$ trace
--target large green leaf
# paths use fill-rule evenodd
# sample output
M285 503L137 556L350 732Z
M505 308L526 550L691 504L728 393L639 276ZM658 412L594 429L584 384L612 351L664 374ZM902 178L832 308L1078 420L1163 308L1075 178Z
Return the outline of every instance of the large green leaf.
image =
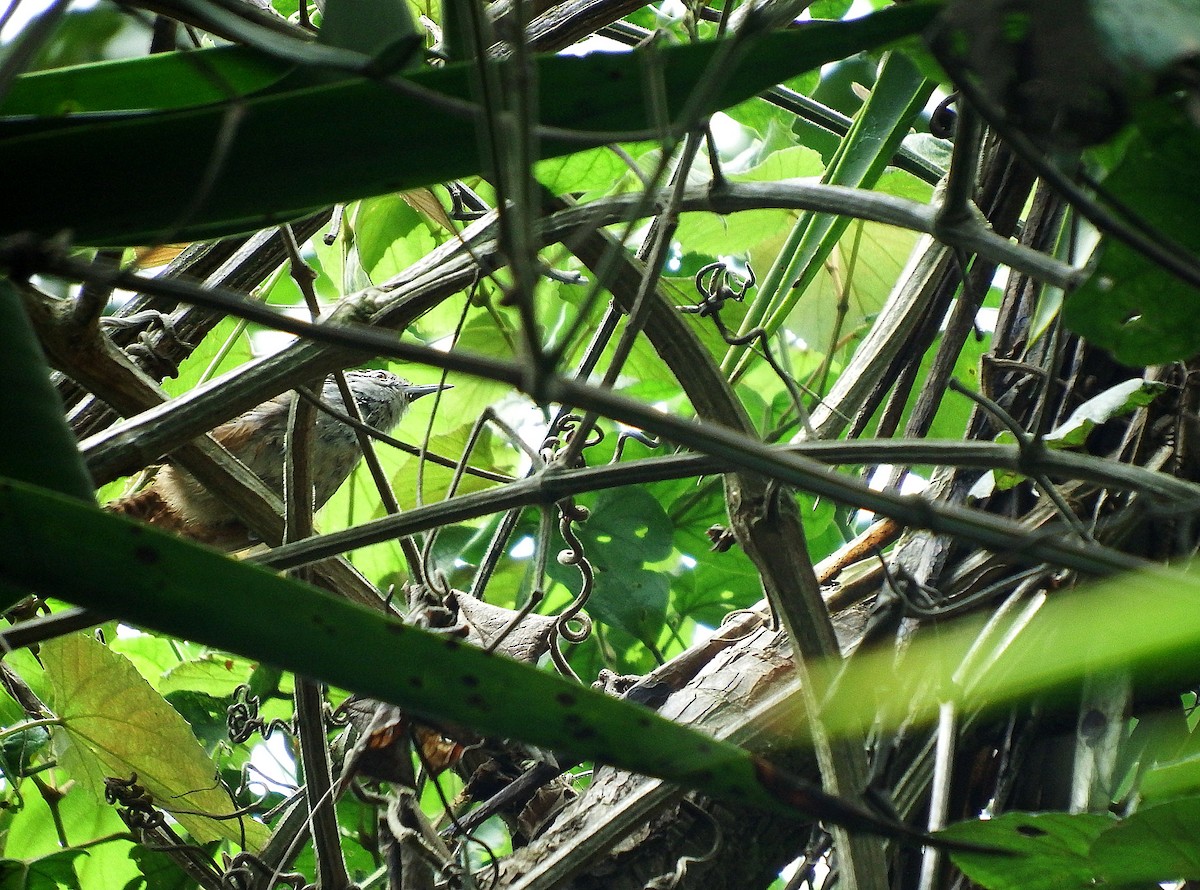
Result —
M898 149L913 119L921 111L935 87L911 60L894 52L886 59L870 95L821 180L830 184L867 188L875 185ZM852 220L847 216L806 212L789 232L742 322L741 332L761 326L771 335L783 325L802 297L814 298L809 289ZM746 345L729 347L722 366L739 377L747 371L751 360ZM825 348L825 343L813 343L814 348Z
M63 404L50 379L49 369L31 325L23 310L15 286L6 278L0 278L0 378L8 390L0 402L0 424L6 432L5 446L0 450L0 475L33 483L94 503L93 487L73 437L65 422ZM6 608L27 595L28 591L0 580L0 608Z
M28 319L23 311L14 284L0 277L0 377L7 389L4 399L0 399L0 425L6 432L4 447L0 451L0 475L29 482L94 503L93 487L72 436L63 419L63 405L49 378L49 369Z
M130 60L109 61L63 68L18 77L0 104L0 114L7 118L24 116L63 117L85 113L175 109L219 103L260 90L280 80L296 67L292 64L280 62L258 51L245 47L228 46L204 50L200 53L161 53ZM46 121L30 122L31 128L46 126ZM16 122L4 120L5 128Z
M671 554L673 527L662 507L644 487L628 487L620 490L601 493L592 507L588 520L576 526L575 531L583 544L582 551L595 573L594 586L586 608L592 616L643 641L655 641L661 631L669 599L669 578L664 572L651 570L647 565L662 561ZM553 562L550 567L551 576L577 594L581 585L579 573L574 566Z
M90 795L80 792L68 793L58 801L54 809L33 798L32 782L27 780L19 787L31 796L26 806L5 820L4 855L7 860L23 860L30 865L64 851L60 839L59 826L70 826L68 840L80 843L90 838L117 836L129 830L111 806L97 807ZM133 845L131 841L115 840L110 843L92 846L83 855L73 861L82 888L105 887L122 887L136 876L137 870L128 857ZM6 863L0 866L0 886L8 890L10 886ZM68 885L40 885L55 890ZM32 674L35 669L29 668L22 672Z
M50 854L35 860L25 862L10 859L0 860L0 885L7 890L81 890L79 878L75 871L75 860L87 852L81 849L73 849Z
M231 795L214 781L216 769L182 717L138 673L130 661L82 633L43 643L42 653L55 695L56 713L63 723L53 731L59 736L60 759L73 778L100 803L105 799L105 778L127 780L133 775L152 796L156 805L167 810L201 843L223 837L255 851L267 840L266 826L247 818L229 819L235 808Z
M1200 293L1136 250L1115 239L1106 239L1098 249L1093 273L1083 287L1068 296L1063 315L1070 328L1111 351L1121 362L1131 365L1155 364L1185 359L1200 352L1200 328L1191 322L1200 308ZM1200 177L1196 177L1195 164L1200 152L1200 134L1183 111L1170 104L1147 108L1120 164L1103 180L1106 190L1161 234L1173 240L1184 250L1200 254L1200 228L1195 225L1196 208L1200 199Z
M253 229L337 202L436 182L481 171L476 129L481 111L472 103L472 66L453 64L390 80L370 80L356 75L330 79L328 69L308 69L233 100L182 108L45 118L0 119L0 167L8 171L2 235L27 229L48 236L68 228L78 242L115 244L206 237ZM656 122L649 97L661 96L671 116L679 116L699 83L707 87L706 99L691 110L698 118L747 99L782 80L825 63L917 33L931 18L930 6L912 5L883 11L851 22L823 23L746 40L732 48L728 40L618 54L596 53L583 57L544 56L537 59L537 76L541 84L539 122L580 132L570 138L546 132L538 142L542 157L559 156L609 142L632 131L649 133ZM19 112L60 113L87 72L59 71L36 75L36 87L21 85ZM286 71L281 62L237 60L265 83ZM181 56L179 63L206 66L209 50ZM109 82L136 83L139 77L107 68ZM145 109L145 101L131 95L126 109ZM146 61L120 62L132 71Z
M1110 884L1141 882L1153 886L1181 879L1200 879L1200 846L1196 844L1200 822L1200 799L1193 797L1172 801L1140 810L1103 833L1092 846L1092 853L1104 882Z
M958 839L1000 846L1024 855L1008 858L967 854L955 857L955 864L972 880L991 890L1079 890L1094 886L1097 871L1088 858L1089 845L1114 821L1111 817L1093 814L1046 813L1042 814L1008 813L987 822L962 823L946 829L945 834Z
M1195 843L1200 822L1200 799L1188 798L1144 809L1119 822L1109 815L1052 813L1007 813L991 821L961 823L945 830L948 837L1007 849L1024 855L1008 858L966 853L955 854L955 862L970 878L990 890L1085 890L1096 887L1150 888L1200 876L1200 851Z
M4 480L0 484L0 580L44 590L134 623L206 643L397 704L414 713L473 727L489 735L519 739L569 754L655 775L701 791L790 815L809 812L853 826L880 828L880 821L781 773L748 752L666 720L646 708L596 692L530 666L463 644L458 638L422 631L324 592L47 491ZM64 692L64 706L79 693L73 687Z

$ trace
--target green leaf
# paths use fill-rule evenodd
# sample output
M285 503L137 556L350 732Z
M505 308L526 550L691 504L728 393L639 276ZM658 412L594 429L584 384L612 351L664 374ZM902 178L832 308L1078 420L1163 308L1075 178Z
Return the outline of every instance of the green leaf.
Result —
M93 7L69 9L57 22L50 37L41 45L36 58L29 70L42 70L101 61L122 55L121 48L128 41L146 42L149 32L145 23L125 14L115 6L98 5ZM0 54L4 55L16 48L19 42L33 30L32 23L23 28L19 37L7 43Z
M1006 858L968 853L952 853L955 864L969 877L990 890L1086 890L1097 887L1153 887L1170 882L1200 877L1200 853L1195 842L1200 830L1200 798L1188 798L1144 809L1119 822L1108 815L1051 813L1008 813L990 821L958 823L939 833L944 837L990 845L1023 855Z
M744 750L673 723L644 708L602 694L537 669L392 620L379 613L190 543L25 484L0 482L0 580L57 589L64 598L141 625L262 660L404 707L412 713L468 725L488 735L519 739L584 759L593 759L786 815L823 806L827 817L852 822L863 817L763 763ZM184 723L125 660L84 636L55 641L54 679L61 711L78 754L71 772L94 789L106 774L127 777L131 771L156 784L158 804L191 806L213 783L213 770ZM153 727L187 735L193 768L151 746ZM189 817L188 828L207 837L216 829L199 817ZM204 799L203 810L220 812L218 802ZM202 761L208 781L198 779ZM181 779L185 767L198 773ZM183 748L182 739L164 747ZM135 720L144 709L151 717Z
M822 179L825 183L866 188L872 188L883 173L916 115L922 110L934 87L904 55L894 52L888 55L869 99L859 112L850 131L841 143ZM743 321L742 331L761 325L770 336L783 325L824 267L825 261L852 221L849 217L827 214L805 213L787 235ZM751 360L747 346L729 347L721 367L733 374L735 379L745 373Z
M177 376L163 381L162 386L169 396L175 397L191 390L202 382L231 370L249 360L253 356L245 324L233 317L225 317L211 330L180 365ZM291 282L291 278L282 275L283 280Z
M94 503L93 487L73 436L65 423L63 403L50 381L50 370L38 345L37 337L23 310L15 285L6 278L0 278L0 378L9 389L0 401L0 427L6 430L5 446L0 451L0 475L25 481Z
M129 830L111 806L97 806L92 796L77 787L72 787L58 803L55 811L40 801L35 800L18 812L12 814L4 839L4 855L11 859L22 859L29 862L62 852L58 829L59 824L69 826L69 839L87 839L121 834ZM122 840L115 841L89 848L86 855L75 860L75 869L83 888L122 886L137 873L128 856L133 842ZM23 794L37 795L28 782L22 786Z
M906 265L918 238L917 233L886 225L853 220L846 226L840 239L834 244L818 272L784 324L789 331L803 339L810 350L822 355L839 341L848 341L847 355L851 353L880 312ZM875 191L925 202L929 200L932 189L908 174L893 170L882 174L875 186ZM958 437L965 425L951 432L951 437ZM973 367L970 372L962 371L959 376L974 376ZM848 305L841 306L844 297ZM930 436L942 435L931 431Z
M126 112L134 110L168 110L219 103L264 89L280 80L295 68L247 47L226 46L197 52L168 52L127 60L112 61L74 66L18 77L0 105L0 114L7 116L31 115L53 117L90 112Z
M235 807L227 791L215 783L216 769L181 716L156 692L127 660L85 634L74 634L44 643L41 652L54 693L55 709L63 725L54 729L61 762L75 780L104 807L105 777L128 780L132 774L152 794L155 805L169 811L201 843L223 838L256 851L269 835L264 825L248 819L217 820L197 813L221 816L232 813Z
M387 83L351 76L327 82L304 73L228 103L150 112L131 111L94 118L0 119L0 169L23 171L8 181L0 236L27 229L50 236L69 228L78 243L111 244L202 238L257 228L334 203L465 176L481 170L476 109L431 104L425 95L471 103L473 74L468 64L452 64ZM594 53L584 57L542 56L536 60L538 80L555 88L539 90L541 124L584 131L569 139L548 135L538 141L543 157L554 157L609 143L616 133L655 127L645 96L660 93L671 116L679 115L698 84L711 80L710 65L720 63L728 73L694 112L700 117L745 100L782 79L860 50L878 46L919 31L931 17L930 6L912 5L888 10L850 22L825 23L756 38L727 55L728 40L618 54ZM179 199L180 184L207 183L202 198L182 216ZM39 91L50 96L68 91L61 72L47 73ZM305 133L305 151L280 164L296 132ZM72 202L46 200L47 182ZM207 50L191 54L201 66Z
M354 215L353 228L359 259L371 281L381 282L410 265L433 249L436 244L425 217L407 203L401 195L394 194L363 200Z
M1200 849L1196 842L1200 834L1200 798L1193 797L1169 802L1140 810L1103 833L1094 843L1091 853L1105 883L1110 886L1138 882L1154 885L1174 881L1200 878Z
M605 551L604 560L615 566L638 565L663 559L671 552L671 524L662 507L644 488L630 487L617 491L605 491L598 496L587 521L578 526L580 536Z
M159 692L165 695L181 691L201 692L214 697L229 697L238 685L248 682L255 666L244 659L219 653L211 653L202 658L193 659L179 663L166 672L158 684Z
M539 162L534 166L534 175L544 187L555 194L578 193L608 190L630 172L626 163L611 150L606 147L593 149Z
M757 249L764 240L778 246L778 232L793 225L799 213L785 210L757 210L725 216L709 213L684 214L677 231L677 238L689 251L715 256L742 254ZM732 181L768 181L819 176L824 171L819 155L811 149L800 146L772 152L763 162L741 173L728 176Z
M1079 405L1064 422L1044 437L1047 446L1055 448L1078 448L1084 445L1087 437L1096 426L1116 417L1122 416L1147 405L1168 388L1166 384L1138 377L1118 384Z
M77 448L75 439L65 422L63 404L50 379L50 371L15 286L8 278L0 277L0 379L10 388L0 403L0 424L7 431L5 447L0 450L0 475L33 483L95 504L95 497L91 480ZM0 580L0 610L6 609L30 593L28 589L11 586Z
M991 890L1087 890L1095 887L1097 880L1096 866L1088 858L1089 845L1114 821L1111 817L1089 814L1070 815L1061 813L1008 813L991 820L959 823L939 832L939 836L1001 848L1023 855L1008 857L967 853L952 853L954 864L972 880Z
M840 19L848 12L852 4L852 0L817 0L809 6L809 11L813 18Z
M666 574L648 568L647 564L658 562L671 555L673 527L662 507L645 488L631 487L601 493L592 508L588 519L573 526L582 543L582 553L595 572L595 585L587 604L588 611L595 618L619 629L644 642L655 642L661 631L668 604L670 583ZM554 563L551 572L553 578L577 594L581 585L579 571L572 566Z
M0 861L0 886L5 890L82 890L79 878L75 870L75 860L88 854L83 850L76 849L58 852L27 862L7 859Z
M1168 387L1163 383L1142 378L1134 378L1112 387L1078 406L1064 422L1043 437L1042 442L1046 447L1060 450L1082 448L1096 426L1149 404ZM970 496L980 498L989 496L993 490L1009 490L1028 478L1020 473L1008 470L992 470L984 474L971 489ZM1018 441L1011 432L1004 431L995 437L995 443L1013 445Z
M1140 791L1146 799L1161 799L1174 796L1187 792L1200 793L1200 754L1192 754L1182 758L1163 763L1157 763L1147 770L1141 784Z
M654 643L662 630L669 600L670 582L666 574L639 568L627 568L619 572L606 574L597 579L596 587L588 605L588 612L604 623L621 629L643 642Z
M966 709L996 709L1037 696L1049 708L1077 704L1083 678L1098 672L1128 671L1140 694L1188 687L1200 652L1200 630L1195 617L1195 601L1200 592L1200 575L1154 566L1048 598L1019 632L1012 628L995 660L964 674L959 668L973 647L978 651L983 619L969 618L940 625L937 634L928 636L897 669L894 652L884 646L879 653L857 652L839 682L836 706L830 705L823 711L829 733L870 725L875 718L881 678L888 677L887 695L910 703L904 719L935 720L938 700L928 690L959 690L954 698Z
M50 740L49 730L42 726L35 726L13 731L6 727L5 734L0 742L0 754L3 764L3 772L8 781L15 783L17 779L28 767L33 757L42 751Z
M1200 310L1200 293L1133 249L1113 239L1106 239L1097 251L1095 269L1085 284L1066 298L1063 318L1071 329L1110 351L1120 361L1133 367L1186 359L1200 352L1200 327L1190 322ZM1200 133L1180 109L1161 103L1142 116L1137 136L1129 144L1124 158L1103 182L1106 190L1155 230L1195 255L1200 254L1200 228L1195 223L1196 206L1200 206L1200 177L1195 176L1195 162L1200 153Z
M693 567L681 571L672 582L673 608L682 617L715 627L731 610L748 607L761 598L761 585L755 565L739 546L720 553L714 552L706 530L715 525L724 526L729 522L722 487L718 479L700 481L684 479L646 487L659 502L666 506L669 517L675 528L674 545Z
M216 746L228 739L227 714L231 699L224 697L220 698L190 690L179 690L174 692L164 694L165 701L183 717L206 752L212 752Z
M353 50L375 58L379 71L391 72L417 59L416 50L421 43L405 0L327 0L323 9L323 17L317 41L324 45Z
M126 885L124 890L190 890L195 886L174 860L163 851L151 850L139 845L130 850L129 857L137 866L139 876Z

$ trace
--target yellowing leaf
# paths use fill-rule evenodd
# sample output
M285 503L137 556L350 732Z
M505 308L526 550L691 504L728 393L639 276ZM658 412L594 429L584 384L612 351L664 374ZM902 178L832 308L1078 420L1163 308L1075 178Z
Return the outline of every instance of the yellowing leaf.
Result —
M153 797L154 805L171 813L198 841L205 842L225 838L254 851L266 842L267 828L248 818L218 820L199 813L224 816L234 812L235 805L216 777L216 770L184 719L142 677L127 658L112 651L87 634L75 634L43 644L42 653L57 712L64 725L54 730L60 761L78 783L103 804L105 777L127 780L136 772L138 781Z

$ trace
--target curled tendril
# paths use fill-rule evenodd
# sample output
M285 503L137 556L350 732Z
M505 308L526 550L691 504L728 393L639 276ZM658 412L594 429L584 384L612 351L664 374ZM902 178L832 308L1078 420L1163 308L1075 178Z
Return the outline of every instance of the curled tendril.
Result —
M747 265L747 276L739 286L729 286L731 272L723 262L708 264L696 274L695 283L702 300L693 306L676 306L679 311L712 319L719 333L729 346L743 346L756 343L758 350L787 389L797 414L810 436L815 436L803 398L801 388L776 358L770 347L768 335L764 328L757 327L742 335L736 335L728 329L721 317L720 311L728 300L742 301L748 290L757 282L752 266Z
M251 786L256 784L265 788L262 782L257 782L251 777L256 768L247 760L241 765L239 785L230 793L231 800L236 801L248 798L252 799L253 803L242 809L241 813L264 813L264 821L269 821L270 811L265 808L265 804L270 795L270 790L265 790L260 794L256 794Z
M555 625L556 632L570 643L581 643L591 635L592 623L589 617L581 612L594 590L594 570L584 553L583 546L573 527L576 522L586 521L590 514L587 509L575 504L568 499L559 504L561 515L559 529L569 548L559 553L558 560L562 565L574 565L580 573L582 582L580 592L568 606L560 613ZM572 620L578 621L578 630L569 626Z
M545 463L551 462L554 456L564 445L568 429L581 421L581 416L573 413L567 413L559 416L548 431L539 448L539 455Z
M586 507L575 503L573 499L565 499L559 502L559 506L562 522L571 523L586 522L590 517L590 510Z
M138 783L138 777L135 771L128 780L115 777L105 777L104 782L104 792L106 803L118 807L118 813L123 821L131 831L146 832L166 825L164 815L155 807L153 797L147 789Z
M719 824L713 816L693 803L685 800L683 804L700 819L707 822L713 832L713 839L708 851L699 856L687 855L680 856L671 872L657 876L646 883L647 890L673 890L682 883L690 867L712 861L723 847L723 833Z
M720 311L729 299L740 303L749 291L756 283L756 277L752 267L747 265L747 276L735 285L731 286L729 282L735 278L725 263L718 261L707 265L697 272L694 281L701 300L692 306L677 306L678 311L703 317L713 316Z
M570 499L566 499L558 504L560 512L559 530L569 548L561 551L557 557L559 563L568 566L586 564L586 558L584 554L582 542L576 534L573 527L574 523L586 521L590 516L590 512L584 507L577 505Z
M145 834L166 826L165 817L158 811L153 809L145 810L121 807L117 811L119 816L132 833Z
M326 721L332 727L344 727L350 725L350 716L349 711L355 700L354 696L350 696L326 715Z
M231 704L227 707L227 728L230 740L237 745L247 741L258 731L264 740L268 739L277 728L290 734L294 732L289 722L278 718L265 722L259 717L260 697L250 694L250 687L246 684L240 684L234 691Z
M539 450L539 454L545 463L552 463L560 451L570 445L577 426L583 420L579 415L568 413L557 418L555 423L550 429ZM589 430L588 437L580 450L594 447L604 440L605 436L603 430L593 424Z
M929 128L932 135L939 138L952 138L955 132L957 121L957 113L953 107L957 102L960 96L957 92L953 92L940 102L930 115Z
M155 310L147 310L124 317L108 317L100 320L101 328L108 329L140 327L134 342L125 347L126 352L136 359L143 369L156 376L177 377L178 365L167 352L172 349L193 349L194 345L183 339L179 334L174 321L170 316ZM156 337L152 333L154 328L160 329Z
M145 808L154 806L153 797L147 789L138 783L138 775L134 771L128 780L115 777L106 777L104 781L105 793L105 801L111 805Z
M656 437L637 430L625 430L619 434L614 450L614 454L610 463L614 464L619 462L622 458L625 445L628 441L633 440L638 442L652 450L658 449L662 442Z
M563 614L558 617L555 628L559 636L571 643L580 643L586 640L591 634L593 623L591 618L585 613L580 612L572 615ZM577 628L571 628L571 622L577 623Z
M221 879L221 890L248 890L261 886L261 877L274 878L270 887L286 886L296 890L303 890L308 884L304 875L296 872L278 874L261 859L252 853L241 852L230 859Z

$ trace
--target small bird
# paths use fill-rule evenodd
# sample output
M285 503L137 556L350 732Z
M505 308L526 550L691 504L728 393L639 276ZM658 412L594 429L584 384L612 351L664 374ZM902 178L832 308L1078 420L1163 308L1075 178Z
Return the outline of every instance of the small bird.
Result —
M105 509L225 549L236 549L252 542L247 532L225 503L207 491L186 471L168 464L162 467L148 486L137 493L108 504ZM289 390L216 428L211 435L281 497L283 492L285 444L289 412L295 393ZM380 370L345 371L346 380L366 425L388 433L398 424L412 401L449 386L413 384L394 374ZM323 506L348 477L362 455L354 429L326 412L317 412L310 458L314 489L314 509ZM322 400L338 411L347 413L334 377L328 377L323 385Z

